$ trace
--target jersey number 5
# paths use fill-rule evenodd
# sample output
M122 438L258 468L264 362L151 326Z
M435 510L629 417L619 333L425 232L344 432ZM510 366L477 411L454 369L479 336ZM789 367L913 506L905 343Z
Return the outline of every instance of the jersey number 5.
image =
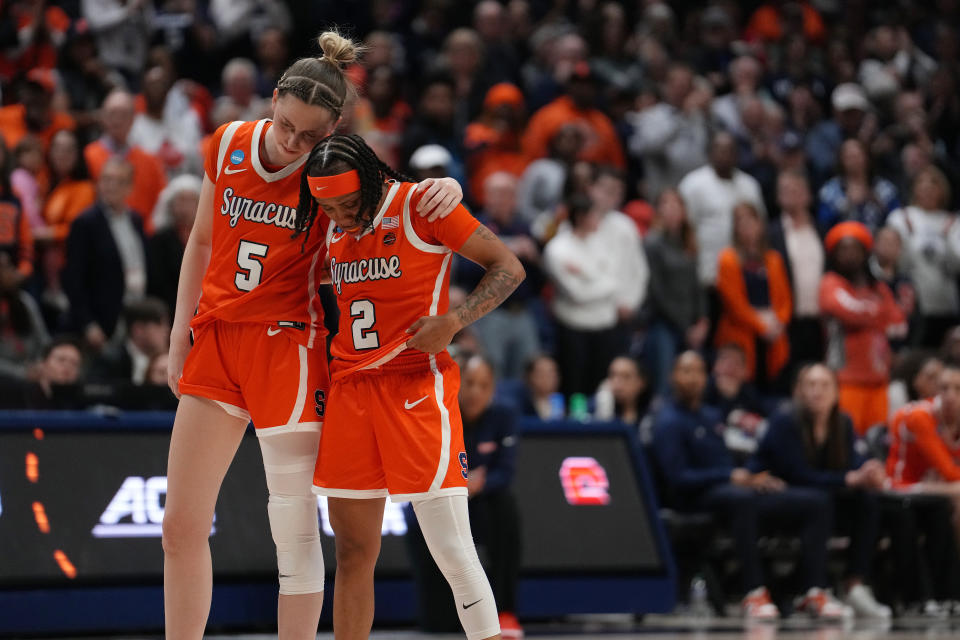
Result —
M376 321L374 304L369 300L362 299L352 301L350 307L350 315L354 319L351 326L354 348L358 351L374 349L380 346L378 332L371 330Z
M235 275L235 285L239 290L249 292L259 285L262 277L262 262L256 258L266 258L269 246L245 240L240 240L237 258L237 264L240 269Z

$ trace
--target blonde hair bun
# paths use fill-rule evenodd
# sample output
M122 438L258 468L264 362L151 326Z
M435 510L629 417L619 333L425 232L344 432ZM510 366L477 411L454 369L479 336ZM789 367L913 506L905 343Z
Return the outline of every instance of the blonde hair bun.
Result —
M351 40L344 37L339 33L335 31L327 31L320 34L318 41L322 54L322 58L341 66L347 65L355 61L358 55L358 46Z

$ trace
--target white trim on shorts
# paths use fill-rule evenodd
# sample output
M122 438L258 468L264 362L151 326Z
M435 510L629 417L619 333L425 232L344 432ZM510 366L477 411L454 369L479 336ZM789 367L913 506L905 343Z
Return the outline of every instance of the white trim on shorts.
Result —
M260 428L256 428L255 431L258 437L268 437L279 434L295 432L322 431L323 421L318 422L304 422L293 424L289 424L272 427Z
M436 473L428 491L433 492L440 490L447 474L450 461L451 426L449 412L444 402L444 396L443 373L439 371L435 357L432 353L429 357L431 370L434 376L434 384L435 398L440 412L441 434L441 450Z
M297 424L303 412L307 393L307 385L309 369L308 358L308 349L303 345L298 345L299 371L299 379L295 404L289 419L285 426L289 426Z
M230 416L246 420L247 422L251 422L251 417L248 411L245 409L232 404L221 401L208 398L202 398L212 401L228 414ZM201 397L203 396L198 396L194 395L194 397Z
M335 498L364 499L369 499L385 497L389 496L387 488L377 489L359 490L319 487L315 485L312 488L312 492L317 495Z
M407 502L418 501L447 496L463 495L467 496L468 492L466 487L448 487L443 489L431 490L424 492L404 494L390 494L389 498L393 503L402 502Z

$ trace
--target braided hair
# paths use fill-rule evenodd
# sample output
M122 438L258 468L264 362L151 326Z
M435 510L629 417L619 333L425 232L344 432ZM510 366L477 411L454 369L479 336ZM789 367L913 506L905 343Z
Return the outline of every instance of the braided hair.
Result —
M359 174L361 199L356 221L364 228L371 228L382 195L383 183L389 178L402 182L415 182L417 181L395 170L384 163L358 134L333 134L322 140L311 151L301 173L300 189L293 238L305 233L303 243L305 244L320 207L312 194L308 182L308 177L317 177L337 175L355 169Z

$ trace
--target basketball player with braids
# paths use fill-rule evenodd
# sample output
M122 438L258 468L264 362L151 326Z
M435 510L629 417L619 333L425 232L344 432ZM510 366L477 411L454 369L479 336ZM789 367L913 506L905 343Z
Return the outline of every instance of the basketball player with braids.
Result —
M383 164L358 135L332 135L313 148L302 173L296 227L310 245L315 234L326 232L330 275L340 310L339 332L332 343L331 392L314 478L314 492L328 497L331 523L336 537L337 559L334 605L334 635L337 640L367 639L374 614L373 573L379 552L385 499L411 501L431 554L452 588L459 617L469 640L500 637L498 615L490 585L479 562L470 531L467 503L467 464L458 402L459 370L446 350L455 333L498 306L526 276L518 259L461 205L440 225L413 215L420 196L410 181ZM449 310L448 289L451 258L455 252L483 266L487 273L461 306ZM333 221L326 229L319 225L321 209Z
M251 418L259 435L269 493L268 515L278 557L279 581L278 627L281 640L315 637L323 596L324 576L316 504L311 488L320 430L327 406L328 376L322 312L317 293L326 257L325 234L329 218L314 215L315 234L294 240L301 171L313 146L335 129L351 88L341 66L355 60L354 43L328 31L318 38L323 57L297 60L282 76L273 95L273 118L250 122L232 122L217 130L210 145L196 220L188 241L181 269L175 318L172 329L167 381L180 399L169 450L168 487L163 525L165 620L168 639L201 639L209 611L212 589L212 565L208 540L221 483ZM425 184L423 210L445 215L458 203L462 192L453 180Z

